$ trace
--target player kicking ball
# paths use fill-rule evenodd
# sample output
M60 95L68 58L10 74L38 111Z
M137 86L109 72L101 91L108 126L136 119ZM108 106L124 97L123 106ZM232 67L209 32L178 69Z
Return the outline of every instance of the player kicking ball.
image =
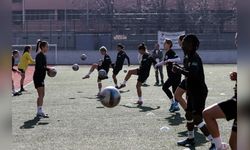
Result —
M143 43L139 45L138 48L139 53L142 55L141 64L140 62L140 67L136 69L129 70L126 76L125 77L124 82L120 85L119 89L126 87L126 84L128 80L129 80L132 75L137 75L138 77L136 86L138 98L138 101L134 104L138 104L138 106L141 106L143 103L142 92L141 87L143 82L144 83L146 81L150 74L151 65L156 62L147 51L147 49L144 43Z
M97 81L98 85L98 89L99 91L97 95L99 98L100 94L100 93L102 89L102 83L101 81L108 78L108 73L112 63L110 56L107 53L108 51L106 47L102 46L99 50L100 54L104 56L103 60L100 60L98 65L97 63L93 64L89 71L90 72L81 79L86 79L90 78L90 76L95 69L99 70L97 71L104 70L106 71L106 76L104 77L100 77L99 75Z
M124 64L125 59L127 59L128 65L129 67L130 65L130 60L125 51L124 50L124 46L122 44L118 44L117 47L117 52L118 50L117 57L115 64L113 64L113 73L112 77L116 88L118 88L117 82L117 78L116 77L122 69Z

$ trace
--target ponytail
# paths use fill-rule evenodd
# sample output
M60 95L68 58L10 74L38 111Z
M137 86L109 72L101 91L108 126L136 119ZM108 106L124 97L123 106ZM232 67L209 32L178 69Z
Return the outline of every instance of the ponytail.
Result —
M36 47L36 51L37 53L40 47L40 45L42 41L39 39L38 39Z

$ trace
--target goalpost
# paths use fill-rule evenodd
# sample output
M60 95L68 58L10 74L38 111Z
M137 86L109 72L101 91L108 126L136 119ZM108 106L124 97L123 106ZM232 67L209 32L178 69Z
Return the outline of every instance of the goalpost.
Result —
M47 55L46 54L47 58L48 63L47 61L47 63L51 65L57 65L58 63L58 53L57 44L51 44L47 45L49 46L49 51ZM23 44L19 45L12 45L12 50L16 50L15 49L20 51L21 55L24 49L24 47L29 45L32 46L32 54L33 58L35 57L35 53L36 45L32 44Z

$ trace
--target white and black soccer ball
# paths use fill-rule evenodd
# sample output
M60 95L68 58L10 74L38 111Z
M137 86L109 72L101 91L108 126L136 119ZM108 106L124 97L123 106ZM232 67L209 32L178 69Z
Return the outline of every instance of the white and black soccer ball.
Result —
M78 71L79 69L79 65L78 64L74 64L73 66L72 64L72 68L74 71Z
M98 78L101 79L105 79L107 76L107 74L105 70L103 69L102 69L98 71Z
M57 73L57 72L56 68L52 67L47 71L47 75L50 77L55 77Z
M109 86L105 88L101 91L100 96L100 101L105 107L112 108L118 105L120 101L121 97L119 90L118 91L115 87L111 86Z
M82 54L80 58L81 58L81 60L85 61L87 59L87 55L86 54Z

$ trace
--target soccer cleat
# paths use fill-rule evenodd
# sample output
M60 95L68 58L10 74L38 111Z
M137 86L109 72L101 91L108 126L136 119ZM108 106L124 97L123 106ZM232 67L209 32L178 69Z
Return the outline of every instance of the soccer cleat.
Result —
M216 150L216 147L214 143L211 143L211 147L210 145L209 150Z
M26 92L28 91L23 88L21 88L18 93L25 92Z
M169 110L171 113L172 109L173 111L174 103L171 103Z
M48 114L40 113L39 114L37 113L36 117L40 119L45 118L49 118Z
M179 105L178 107L178 102L174 102L176 103L173 103L173 106L171 110L168 110L172 113L173 113L180 110Z
M193 137L192 139L187 138L187 139L179 141L176 143L180 146L191 146L195 145L195 141Z
M81 79L86 79L91 77L88 75L86 75Z
M138 104L136 105L141 106L143 103L143 101L138 101L133 104Z
M23 94L20 92L15 92L11 95L14 96L19 96Z
M142 84L143 87L146 87L151 86L145 83Z
M120 89L126 87L126 84L121 84L120 87L117 88Z

